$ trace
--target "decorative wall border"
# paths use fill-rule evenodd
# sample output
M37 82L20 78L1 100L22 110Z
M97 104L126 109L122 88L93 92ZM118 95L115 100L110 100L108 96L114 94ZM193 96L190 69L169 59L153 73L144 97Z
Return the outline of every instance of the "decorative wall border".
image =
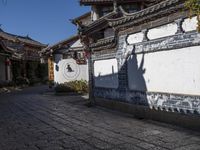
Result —
M96 55L92 55L92 60L95 61L109 59L116 58L116 53L112 53L108 54Z
M113 89L107 88L95 88L94 91L94 96L100 98L104 98L109 99L126 102L129 103L136 105L143 105L147 106L151 109L153 109L165 111L176 112L188 114L200 114L200 96L191 95L187 95L168 93L151 92L131 91L127 91L127 97L124 97L124 99L121 99L120 94L120 90Z
M136 54L143 53L147 53L159 51L162 51L173 50L188 47L196 46L200 45L200 34L195 31L191 31L191 32L184 33L180 33L170 36L163 38L153 40L149 41L145 41L140 43L138 43L134 45L135 51L134 53Z
M95 87L94 90L94 96L96 97L110 99L117 100L121 100L119 97L119 91L117 89L111 88L107 88Z

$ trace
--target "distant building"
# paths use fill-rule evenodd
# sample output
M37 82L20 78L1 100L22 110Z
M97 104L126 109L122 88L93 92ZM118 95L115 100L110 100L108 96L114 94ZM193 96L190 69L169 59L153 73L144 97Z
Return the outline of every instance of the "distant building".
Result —
M40 62L40 57L39 53L43 48L48 46L34 40L27 36L20 36L11 34L6 32L1 29L0 30L0 72L1 70L0 78L0 82L8 82L12 81L16 82L17 78L27 78L31 80L33 80L39 78L40 73L38 69Z
M84 80L88 81L88 71L87 58L83 47L81 43L80 44L79 36L76 35L69 38L46 48L43 50L43 54L47 57L48 57L49 69L49 80L54 82L56 84L60 84L71 81L80 80Z
M43 49L42 52L43 56L47 59L48 59L49 69L49 80L55 83L56 84L60 84L71 81L80 80L84 80L88 81L89 80L88 75L88 53L87 48L82 45L82 41L80 39L79 35L75 35L73 36L68 38L53 45ZM72 23L76 25L79 24L82 26L87 26L92 23L91 16L91 12L89 12L71 20Z

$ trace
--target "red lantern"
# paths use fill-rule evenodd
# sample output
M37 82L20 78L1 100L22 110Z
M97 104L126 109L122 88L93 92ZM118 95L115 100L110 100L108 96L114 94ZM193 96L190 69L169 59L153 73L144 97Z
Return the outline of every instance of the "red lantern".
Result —
M6 65L9 66L11 65L11 62L9 58L7 58L5 62Z
M88 51L84 51L84 57L88 59L90 55L90 52Z

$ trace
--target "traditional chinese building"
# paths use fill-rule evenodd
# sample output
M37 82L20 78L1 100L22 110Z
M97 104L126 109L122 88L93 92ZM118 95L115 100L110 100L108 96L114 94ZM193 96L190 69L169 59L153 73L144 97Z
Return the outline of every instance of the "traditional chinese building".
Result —
M10 81L11 79L11 74L10 63L9 56L10 58L12 54L12 50L7 49L5 45L1 42L0 45L0 68L1 72L0 77L0 82L6 81Z
M88 81L88 54L85 48L81 43L79 35L75 35L71 37L57 43L53 45L43 49L42 54L47 60L48 58L49 70L49 80L57 84L61 84L66 82L78 80L84 80ZM91 12L89 12L71 20L72 23L76 25L78 23L82 25L83 26L87 26L92 23L91 16Z
M19 78L28 78L30 81L36 79L40 78L40 73L41 73L39 69L40 64L40 60L39 51L41 51L46 45L34 40L27 36L20 36L11 34L6 32L1 29L0 30L0 72L1 70L0 81L3 82L7 81L5 82L15 81Z
M52 81L56 84L60 84L71 81L78 80L87 80L88 82L88 70L87 59L85 55L84 49L81 43L80 42L79 37L80 36L76 35L69 38L59 42L51 46L50 46L43 50L43 54L47 57L48 57L49 69L49 80Z
M157 0L157 1L143 0L80 0L81 5L87 5L91 6L91 13L93 22L87 26L83 26L81 23L77 22L82 42L92 55L90 63L91 97L93 101L100 105L111 107L115 109L123 110L127 112L131 112L140 117L144 117L181 124L187 126L187 122L182 120L188 117L190 122L194 121L193 127L197 128L200 125L198 119L194 119L196 115L200 113L200 62L198 57L200 54L200 34L196 31L197 23L197 16L188 17L188 10L185 9L184 4L185 0ZM189 116L188 113L194 115Z

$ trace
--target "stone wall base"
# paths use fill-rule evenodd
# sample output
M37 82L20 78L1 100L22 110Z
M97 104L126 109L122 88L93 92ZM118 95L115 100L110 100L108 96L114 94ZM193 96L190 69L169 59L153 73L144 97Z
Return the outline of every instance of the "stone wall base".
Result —
M192 114L185 114L174 112L170 112L158 110L151 109L146 106L135 105L123 102L122 102L111 100L100 98L95 98L95 101L98 106L100 106L115 110L123 112L132 114L135 118L139 118L140 119L144 118L145 119L149 119L153 120L167 123L183 127L194 130L199 131L200 131L200 116Z

